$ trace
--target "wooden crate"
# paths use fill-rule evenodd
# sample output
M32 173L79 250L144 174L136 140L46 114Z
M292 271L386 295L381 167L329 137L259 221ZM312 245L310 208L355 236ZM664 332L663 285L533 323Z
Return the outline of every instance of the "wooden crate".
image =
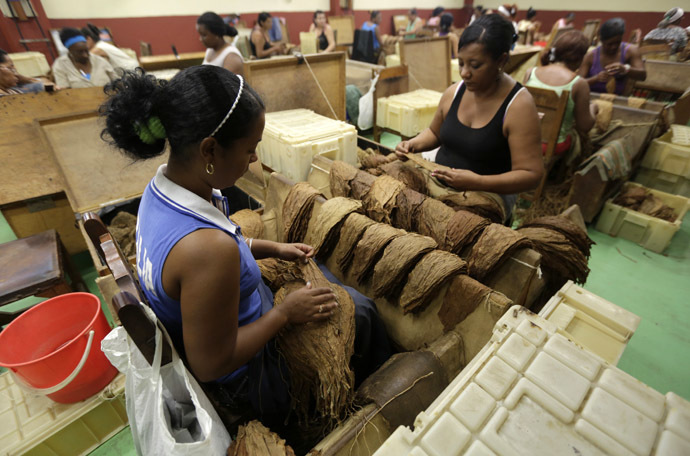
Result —
M451 85L451 67L450 63L451 51L451 45L448 36L443 37L427 38L404 40L400 42L400 54L401 64L407 65L410 78L411 89L423 88L443 92Z
M281 111L300 108L310 109L318 114L344 121L346 117L345 82L345 53L339 52L306 56L303 60L293 56L251 61L244 64L244 74L248 83L261 97L268 112ZM325 92L325 99L321 91Z

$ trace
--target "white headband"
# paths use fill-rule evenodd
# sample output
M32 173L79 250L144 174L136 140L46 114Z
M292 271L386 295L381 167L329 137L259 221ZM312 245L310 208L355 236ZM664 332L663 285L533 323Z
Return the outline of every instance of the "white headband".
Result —
M231 115L235 109L239 101L243 91L244 81L241 75L236 75L239 79L240 83L238 92L236 98L233 103L230 109L224 118L221 122L212 133L209 137L213 137L220 130Z
M502 5L498 7L498 11L502 14L506 16L510 16L510 14L508 10Z

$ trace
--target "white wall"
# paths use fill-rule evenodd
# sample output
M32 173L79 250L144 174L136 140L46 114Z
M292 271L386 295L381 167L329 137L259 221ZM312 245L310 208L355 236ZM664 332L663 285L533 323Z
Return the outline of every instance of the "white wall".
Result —
M253 0L249 1L209 0L73 0L40 0L49 19L119 18L133 17L168 16L197 16L207 11L212 11L221 14L232 13L254 13L264 11L296 12L301 11L330 10L330 0Z
M353 0L353 8L356 10L363 10L367 11L374 10L405 9L413 8L426 9L432 9L439 6L449 9L463 9L464 1L462 0L381 0ZM502 0L495 0L497 5L504 3ZM484 5L490 3L485 0ZM477 1L474 3L482 3Z
M681 5L687 0L607 0L608 1L596 0L558 1L553 0L529 0L525 1L515 2L518 6L520 10L525 10L531 7L537 10L574 11L606 11L613 12L617 11L638 12L658 12L663 13L674 7ZM489 3L485 1L484 4L486 8ZM663 18L659 16L659 21Z

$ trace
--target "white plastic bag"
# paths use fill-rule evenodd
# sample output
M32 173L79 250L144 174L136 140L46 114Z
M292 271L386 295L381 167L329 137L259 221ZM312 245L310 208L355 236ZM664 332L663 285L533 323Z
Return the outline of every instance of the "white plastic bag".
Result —
M375 119L374 118L374 92L376 84L379 78L379 74L377 74L371 82L371 86L367 93L362 96L359 100L359 115L357 123L360 130L366 130L373 127Z
M215 410L196 380L189 373L173 348L171 363L161 367L162 341L164 337L172 347L169 335L157 325L155 357L152 366L148 363L122 327L115 328L103 340L101 346L104 353L115 367L126 375L125 393L127 413L137 453L141 455L225 455L232 440ZM151 319L155 322L155 316L149 308L145 308Z

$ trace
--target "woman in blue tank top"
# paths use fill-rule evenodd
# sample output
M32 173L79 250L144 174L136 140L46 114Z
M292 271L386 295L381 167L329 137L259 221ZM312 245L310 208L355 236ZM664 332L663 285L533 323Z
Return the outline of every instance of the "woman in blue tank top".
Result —
M459 38L458 57L462 81L451 86L445 91L430 126L413 139L399 143L396 151L402 160L407 154L429 151L438 148L433 161L453 169L433 171L432 175L454 188L462 191L469 190L493 192L503 196L507 210L511 210L516 194L537 187L543 173L540 126L535 104L529 92L503 71L512 45L517 39L512 24L497 14L483 16L471 24Z
M209 383L213 402L237 410L253 409L255 414L270 422L283 422L290 409L289 372L275 350L274 336L288 324L295 325L328 319L337 305L331 289L306 286L288 295L279 307L273 307L273 296L262 280L255 258L276 257L286 260L305 260L313 255L313 247L303 244L286 244L243 237L240 228L228 219L228 201L215 189L231 187L248 169L249 164L257 160L256 148L264 129L264 106L259 96L238 76L222 68L207 65L185 69L167 84L141 72L129 72L105 89L110 97L101 109L106 119L106 133L113 143L137 161L161 155L169 142L170 154L167 165L162 165L142 196L137 223L137 269L142 288L151 307L170 334L176 348L198 380ZM356 307L355 354L369 353L365 361L351 361L356 375L368 375L390 355L388 341L373 304L370 300L345 287L353 296Z

